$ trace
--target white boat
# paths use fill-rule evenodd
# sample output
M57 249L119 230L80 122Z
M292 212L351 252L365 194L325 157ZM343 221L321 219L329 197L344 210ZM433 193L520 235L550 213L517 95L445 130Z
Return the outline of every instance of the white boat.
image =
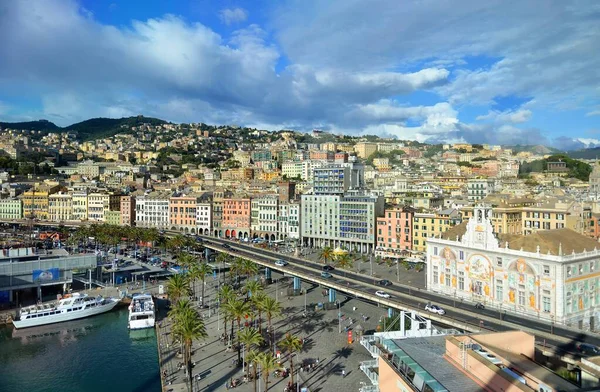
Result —
M62 299L57 302L26 307L21 309L18 315L17 319L13 320L13 325L17 328L25 328L69 321L83 318L107 312L111 310L117 305L120 300L116 298L104 298L101 296L91 297L86 294L75 293Z
M153 328L155 325L155 308L152 296L149 294L135 294L129 307L129 330L135 330L149 328Z

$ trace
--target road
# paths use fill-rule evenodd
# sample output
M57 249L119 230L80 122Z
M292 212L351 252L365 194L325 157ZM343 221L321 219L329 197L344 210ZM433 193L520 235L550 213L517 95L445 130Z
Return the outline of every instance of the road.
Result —
M372 278L349 271L337 270L331 271L335 283L351 283L350 289L373 293L378 289L388 292L396 302L415 308L423 309L427 302L436 303L444 308L449 319L472 325L478 329L496 331L506 331L522 327L541 332L535 337L539 344L543 342L556 347L560 351L579 356L575 344L580 341L595 345L600 347L600 337L556 325L550 325L542 321L522 317L505 311L501 313L497 310L487 309L475 309L473 304L413 288L395 285L376 288L377 282ZM204 241L217 245L227 244L238 251L239 256L246 256L255 258L262 257L261 261L272 262L274 258L286 260L290 265L283 268L273 265L272 269L283 270L292 274L296 271L318 277L319 273L315 272L315 268L320 270L323 265L311 261L231 241L209 237L202 237Z

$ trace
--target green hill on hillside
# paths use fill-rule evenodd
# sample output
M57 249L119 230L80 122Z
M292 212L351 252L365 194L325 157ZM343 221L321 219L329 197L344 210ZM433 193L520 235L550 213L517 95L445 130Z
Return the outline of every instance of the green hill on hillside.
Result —
M26 122L0 122L0 129L14 129L21 130L44 131L49 131L47 132L55 131L61 128L49 121L41 119L43 120L32 121Z
M109 137L115 135L115 134L124 132L123 125L126 128L143 125L143 124L160 125L167 123L168 122L160 119L140 116L117 119L105 118L95 118L91 119L65 127L63 130L75 132L78 134L80 139L84 141L93 139Z
M556 162L560 161L565 162L568 169L569 169L568 176L584 181L588 181L592 168L591 166L581 161L571 158L565 154L555 154L544 159L527 162L522 163L519 169L520 176L527 175L532 172L542 172L546 171L548 162Z

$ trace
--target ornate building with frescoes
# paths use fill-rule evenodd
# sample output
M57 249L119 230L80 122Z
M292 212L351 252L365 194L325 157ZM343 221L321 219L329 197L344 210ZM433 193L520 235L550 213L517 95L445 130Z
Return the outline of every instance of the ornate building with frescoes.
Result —
M529 235L495 234L491 223L492 209L485 205L476 206L471 218L447 231L438 238L429 238L427 244L427 287L429 291L441 293L460 299L484 303L486 307L509 311L568 325L586 330L600 330L600 245L597 241L569 229L541 230Z

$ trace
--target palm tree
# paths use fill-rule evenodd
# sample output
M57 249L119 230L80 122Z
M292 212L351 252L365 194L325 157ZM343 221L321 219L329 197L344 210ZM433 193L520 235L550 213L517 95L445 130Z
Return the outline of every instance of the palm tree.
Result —
M268 325L268 332L271 336L270 343L271 350L274 343L274 332L272 326L272 318L277 316L281 314L281 307L280 303L273 298L266 296L263 303L264 309L263 309L267 317Z
M182 298L190 295L190 290L187 277L181 274L175 274L168 279L167 284L167 292L174 302L178 301Z
M241 319L248 317L251 311L250 307L248 302L238 299L236 299L228 303L228 309L232 318L232 327L234 318L237 322L238 332L238 343L237 347L238 355L238 364L241 360L241 353L240 336L239 332L241 328ZM233 327L232 329L232 338L233 336Z
M293 355L302 349L302 342L300 338L294 335L288 333L279 343L279 347L283 348L285 350L289 353L291 381L292 384L294 384L294 376Z
M258 367L261 354L259 351L255 350L250 350L246 356L245 357L246 362L253 367L253 372L254 392L257 392L257 367Z
M333 260L334 256L333 248L329 247L324 247L320 252L319 256L319 260L322 260L326 265L328 261L329 261Z
M235 282L239 281L238 280L239 275L244 273L244 261L245 260L240 257L236 257L231 264L230 271L230 278L232 274L234 277L235 275Z
M194 311L191 305L191 302L187 299L180 299L179 301L175 302L175 303L170 309L167 316L171 318L176 322L180 316L184 315L186 312L190 311Z
M249 277L258 273L258 265L252 261L248 259L243 259L241 267L243 273L246 275L247 279L251 278Z
M193 378L191 372L191 350L193 341L204 338L208 336L203 322L198 313L193 310L190 310L179 316L176 323L173 325L172 332L175 339L183 344L183 353L184 363L186 364L187 374L190 384L190 391L193 387Z
M346 273L345 270L347 269L351 269L353 266L353 261L349 254L347 253L343 253L338 255L337 255L335 260L338 267L344 269L344 277Z
M267 296L263 291L259 291L252 295L250 299L254 308L258 314L259 328L259 330L262 336L262 313L264 310L264 305L265 299Z
M258 330L254 328L250 327L244 329L238 333L238 339L240 343L244 345L246 351L252 350L255 347L259 345L263 342L263 338Z
M269 388L268 383L270 372L278 368L279 366L277 362L277 359L273 356L271 352L266 353L261 353L258 361L261 367L261 371L265 382L265 391L268 391Z
M215 261L222 266L223 266L226 264L230 264L231 262L231 257L229 254L225 253L219 253L217 256ZM222 272L222 268L221 267L220 272Z
M197 263L191 271L191 276L195 279L200 279L202 284L201 289L201 306L204 307L205 287L205 283L206 277L213 273L213 268L209 264L205 263L201 263L198 265Z
M264 289L262 285L259 281L255 280L248 280L245 285L244 290L246 293L246 297L249 298L254 296L260 292Z

